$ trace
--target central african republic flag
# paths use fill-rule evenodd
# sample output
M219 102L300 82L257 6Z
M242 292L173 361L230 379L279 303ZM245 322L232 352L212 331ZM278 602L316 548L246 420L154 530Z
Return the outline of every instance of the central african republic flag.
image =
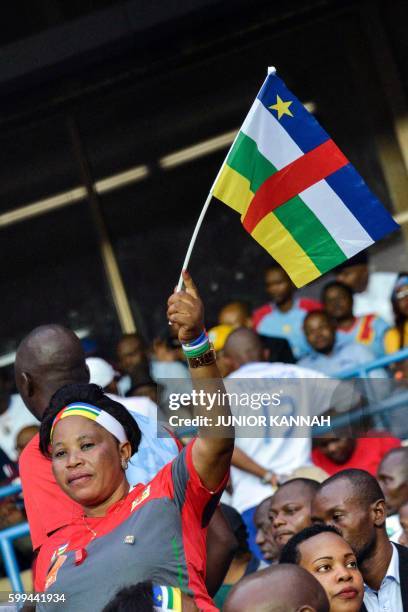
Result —
M399 227L368 187L346 157L316 120L287 88L279 77L273 73L268 75L239 132L212 189L212 195L240 213L243 226L272 256L287 272L297 287L303 286L351 257Z

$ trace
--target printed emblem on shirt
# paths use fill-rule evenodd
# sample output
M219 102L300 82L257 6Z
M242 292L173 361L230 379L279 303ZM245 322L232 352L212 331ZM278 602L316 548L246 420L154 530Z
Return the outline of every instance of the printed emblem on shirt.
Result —
M144 490L133 502L131 508L131 512L133 512L135 508L143 502L150 494L150 485L148 485Z
M51 565L53 565L58 557L64 554L68 547L68 543L66 543L55 550L52 556L51 561Z
M67 557L66 555L61 555L56 558L56 560L54 564L51 568L47 575L45 585L45 590L46 590L53 584L54 584L57 579L58 572L61 567L65 561L66 561Z

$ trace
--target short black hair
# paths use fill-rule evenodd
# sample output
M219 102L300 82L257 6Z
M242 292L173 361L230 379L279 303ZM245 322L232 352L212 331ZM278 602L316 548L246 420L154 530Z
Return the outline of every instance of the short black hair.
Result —
M296 534L286 543L281 552L279 563L281 564L286 563L300 565L301 557L299 549L300 544L313 537L325 533L332 533L342 537L340 532L335 527L321 524L318 524L308 527Z
M154 612L153 586L151 581L144 581L131 586L122 588L117 592L112 600L103 608L102 612Z
M369 258L367 250L363 250L358 253L340 264L333 270L336 274L340 272L344 269L358 265L368 265L369 262Z
M305 328L306 322L311 318L316 315L324 316L328 321L329 323L333 324L332 318L331 318L327 312L327 311L320 309L313 309L307 313L303 320L303 328Z
M298 477L296 478L290 479L281 484L275 492L279 491L283 488L289 485L295 484L299 484L313 493L316 493L319 488L320 484L319 482L310 478Z
M327 291L333 288L339 288L343 290L347 293L351 300L353 300L353 292L351 288L343 282L333 280L325 284L321 292L321 301L324 302Z
M265 268L264 270L265 274L271 270L279 270L283 272L284 274L290 278L288 274L284 268L275 260L271 260Z
M126 392L126 397L131 397L138 388L142 386L150 386L157 389L158 387L157 383L153 380L150 374L150 369L148 363L141 363L136 366L133 370L131 376L131 385L130 389Z
M342 470L331 476L320 484L317 493L318 493L326 487L343 479L348 481L352 487L354 495L363 506L367 507L376 501L384 499L384 494L376 478L368 472L364 470L351 468L351 469Z
M401 447L394 448L389 450L382 458L380 463L380 467L390 456L395 455L400 455L401 457L404 471L407 475L408 478L408 447L401 446Z
M98 385L92 384L69 384L60 388L51 398L49 406L44 414L40 429L40 450L45 456L49 457L49 450L50 434L53 422L59 411L66 406L74 402L83 402L91 404L107 412L121 423L124 429L131 446L132 454L137 453L141 438L141 432L135 420L124 406L108 397Z

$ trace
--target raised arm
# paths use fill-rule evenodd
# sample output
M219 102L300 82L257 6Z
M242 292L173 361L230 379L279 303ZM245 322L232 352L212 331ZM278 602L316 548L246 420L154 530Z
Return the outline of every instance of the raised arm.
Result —
M198 359L190 359L189 366L194 390L200 398L199 404L195 409L196 416L207 417L206 421L202 420L203 425L199 429L198 438L193 446L192 457L194 466L203 484L210 490L215 490L221 482L229 469L234 446L234 429L230 426L217 426L221 419L227 420L231 413L227 401L220 401L225 393L223 382L212 352L208 351ZM202 333L204 329L204 308L196 288L188 272L183 272L185 291L174 292L168 301L168 318L172 325L176 326L181 344L186 345L193 343Z

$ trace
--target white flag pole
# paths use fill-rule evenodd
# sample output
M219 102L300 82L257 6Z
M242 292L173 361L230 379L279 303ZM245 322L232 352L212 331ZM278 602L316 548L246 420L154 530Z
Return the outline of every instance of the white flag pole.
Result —
M212 192L225 165L225 159L219 171L207 197L204 204L193 232L188 248L182 267L182 271L187 269L191 256L197 237L199 231L212 198ZM183 278L181 272L176 290L177 292L181 290L183 283ZM229 154L233 147L239 133L239 129L227 154L226 159L227 159Z
M182 267L182 271L187 269L191 256L197 237L199 231L212 198L213 194L213 190L225 165L229 155L237 139L240 130L238 130L233 142L219 171L214 181L203 207L199 217L192 235ZM183 283L183 278L181 272L176 290L178 292L182 289ZM275 74L277 70L273 67L268 67L266 80L270 74ZM261 88L262 90L263 84Z

